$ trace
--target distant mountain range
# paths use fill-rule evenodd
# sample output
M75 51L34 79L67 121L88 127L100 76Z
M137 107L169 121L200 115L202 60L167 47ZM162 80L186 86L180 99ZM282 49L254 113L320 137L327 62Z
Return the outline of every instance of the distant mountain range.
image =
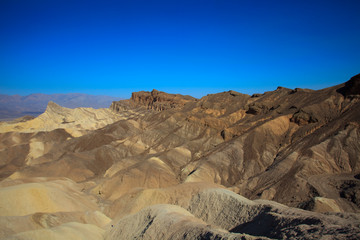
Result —
M37 116L45 111L47 105L50 100L62 106L69 108L85 107L100 108L107 108L111 105L112 101L119 100L121 99L119 98L108 96L101 96L84 94L74 93L70 93L68 94L32 94L27 96L13 95L0 95L0 120L7 120L16 118L21 117L25 115Z

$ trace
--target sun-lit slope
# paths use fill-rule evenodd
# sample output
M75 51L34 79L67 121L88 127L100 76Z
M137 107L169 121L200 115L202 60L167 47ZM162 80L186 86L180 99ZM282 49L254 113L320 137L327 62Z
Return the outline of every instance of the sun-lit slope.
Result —
M78 211L93 211L98 210L96 203L96 199L81 192L80 186L68 179L58 179L54 180L40 179L35 179L35 182L24 182L24 183L12 181L3 181L0 190L1 199L0 200L0 216L22 216L39 212L46 212L51 213L55 212ZM10 184L10 186L6 186L6 182Z
M53 102L50 101L45 112L36 118L28 121L16 123L9 123L3 122L0 126L0 132L8 132L12 131L21 132L27 132L50 131L59 128L65 129L68 132L74 137L81 136L89 130L98 129L123 118L119 115L114 113L108 109L79 108L71 109L60 106Z
M15 235L15 233L17 237L19 233L27 232L39 230L56 230L60 225L67 224L77 222L83 224L91 225L96 228L94 229L103 228L112 220L106 216L98 211L86 211L84 212L61 212L49 213L39 212L32 214L24 216L0 216L0 238L3 239L7 236ZM35 234L33 232L29 234L33 235L40 235L37 237L41 239L41 231L39 231ZM26 237L29 233L26 233L21 236Z
M101 212L97 204L98 198L83 192L83 186L65 178L28 178L15 180L7 179L0 183L0 239L102 239L103 229L111 220Z
M9 240L26 240L30 239L35 240L50 240L48 239L55 240L73 239L86 240L100 240L104 239L103 236L105 231L97 226L90 224L84 224L76 222L69 222L56 227L27 231L15 234L4 239Z

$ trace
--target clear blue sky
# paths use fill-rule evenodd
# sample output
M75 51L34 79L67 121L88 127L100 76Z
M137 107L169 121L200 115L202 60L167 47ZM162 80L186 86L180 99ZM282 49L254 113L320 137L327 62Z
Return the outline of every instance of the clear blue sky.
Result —
M257 1L227 0L175 0L157 1L121 0L115 1L101 0L97 1L87 0L0 0L0 94L58 93L79 92L93 94L103 94L128 98L132 91L156 89L171 92L185 93L198 97L210 93L233 89L245 93L263 92L281 86L292 88L298 87L317 89L341 83L360 72L360 0L329 0L325 1L311 0L278 1L262 0Z

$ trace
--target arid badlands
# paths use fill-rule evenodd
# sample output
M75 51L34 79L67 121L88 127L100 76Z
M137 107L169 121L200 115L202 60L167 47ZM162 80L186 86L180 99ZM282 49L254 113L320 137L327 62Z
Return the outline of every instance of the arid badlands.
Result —
M77 108L70 110L50 101L45 112L36 118L27 117L0 123L0 239L82 239L86 240L145 239L360 239L360 74L342 84L320 90L278 88L273 91L250 95L231 91L208 95L200 99L157 91L133 93L131 99L114 102L108 109Z

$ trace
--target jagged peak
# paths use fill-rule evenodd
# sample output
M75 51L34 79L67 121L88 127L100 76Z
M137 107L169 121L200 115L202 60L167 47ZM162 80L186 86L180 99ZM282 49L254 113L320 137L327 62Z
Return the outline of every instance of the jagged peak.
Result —
M56 103L52 101L49 101L46 109L47 113L49 111L57 112L61 112L65 110L66 108L61 106Z
M47 107L47 108L60 107L62 107L56 103L52 101L49 101Z

